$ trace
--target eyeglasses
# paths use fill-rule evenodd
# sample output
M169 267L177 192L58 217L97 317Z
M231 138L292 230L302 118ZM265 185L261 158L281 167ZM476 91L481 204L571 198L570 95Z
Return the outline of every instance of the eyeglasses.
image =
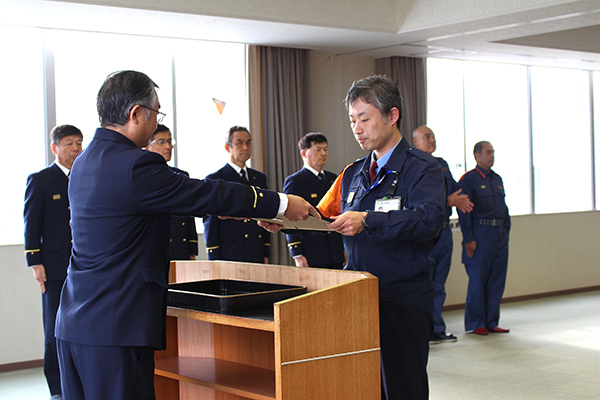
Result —
M175 140L171 139L157 139L153 141L148 144L151 145L155 144L161 146L163 146L168 143L169 145L173 146L176 144Z
M166 115L165 113L159 111L143 105L139 105L142 107L149 110L153 111L157 113L157 122L160 123L161 123Z

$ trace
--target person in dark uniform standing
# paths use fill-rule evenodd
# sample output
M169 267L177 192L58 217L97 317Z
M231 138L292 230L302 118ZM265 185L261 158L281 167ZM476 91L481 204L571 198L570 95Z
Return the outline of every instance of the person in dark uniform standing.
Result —
M68 193L69 174L74 161L82 150L83 133L73 125L61 125L53 128L50 134L51 150L55 157L54 164L28 177L24 205L24 224L25 252L27 264L31 268L42 293L42 302L44 337L44 372L52 399L61 399L60 374L54 332L56 315L59 304L61 289L67 274L72 244L70 222L70 211Z
M195 260L198 253L198 236L194 217L172 215L171 220L170 257L171 260ZM161 154L168 163L172 157L172 152L175 142L172 138L169 128L159 123L148 144L144 149ZM189 177L189 173L175 167L170 167L173 172L184 175Z
M436 157L443 169L448 195L448 199L442 233L438 242L429 256L431 264L431 274L434 285L434 329L430 344L436 344L442 342L456 342L458 337L446 331L446 325L442 315L442 310L446 296L445 285L451 266L453 246L452 230L449 223L452 212L452 207L456 207L465 213L471 212L473 205L470 201L468 195L461 194L462 189L454 179L449 169L448 163L442 157ZM424 125L413 131L413 140L416 148L430 154L436 151L436 141L434 132L428 127Z
M428 257L440 233L445 216L446 190L441 166L434 157L410 146L399 130L402 113L402 99L397 85L386 77L372 76L354 82L348 92L345 101L354 135L362 149L370 152L368 156L353 163L344 170L317 207L324 216L336 219L328 226L344 236L344 245L349 259L345 269L367 271L379 277L379 309L383 400L408 399L412 400L427 399L429 392L427 369L429 342L433 329L433 286L429 271Z
M270 255L270 234L257 225L257 221L246 219L242 220L230 219L223 220L212 214L203 219L204 229L204 237L209 260L221 260L260 263L268 264ZM230 161L221 169L206 176L206 179L220 179L228 181L242 183L261 188L267 189L267 178L265 174L257 170L246 166L246 162L250 159L252 146L250 133L247 128L239 126L232 126L229 131L226 140L225 149L230 155Z
M474 155L477 165L474 169L465 173L459 182L464 194L468 195L474 204L473 212L466 214L459 211L459 221L463 236L463 250L462 257L469 279L465 311L465 330L480 335L486 335L490 332L497 333L508 333L509 329L499 328L500 304L505 286L508 263L508 246L511 221L505 199L505 191L502 178L491 169L495 159L494 149L491 143L484 140L474 145Z
M337 175L324 169L328 159L328 145L327 138L322 133L308 133L301 138L298 144L304 163L303 168L286 178L283 189L284 193L298 195L306 200L315 207L336 179ZM304 231L287 231L286 236L290 253L297 267L311 267L333 269L342 269L345 262L345 255L343 245L342 236L334 232Z
M155 83L145 74L135 71L119 71L108 76L97 95L97 107L101 125L86 150L76 159L70 176L69 193L72 220L73 249L57 315L55 330L61 375L62 394L65 400L141 400L154 399L154 350L166 347L166 316L169 267L169 230L171 214L202 216L208 213L230 217L273 218L281 214L292 220L306 219L310 214L320 219L318 212L308 203L299 197L220 180L198 180L172 172L162 155L143 150L164 115L161 111Z

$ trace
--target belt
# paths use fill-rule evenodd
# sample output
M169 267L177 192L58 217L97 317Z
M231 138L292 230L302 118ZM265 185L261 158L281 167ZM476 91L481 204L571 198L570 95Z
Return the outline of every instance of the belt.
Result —
M500 226L504 225L504 219L475 219L473 220L475 224L493 226Z

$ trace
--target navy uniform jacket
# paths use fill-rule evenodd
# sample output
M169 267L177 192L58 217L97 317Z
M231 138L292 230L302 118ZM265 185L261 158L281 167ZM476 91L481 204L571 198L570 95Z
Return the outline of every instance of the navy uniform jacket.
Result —
M442 167L443 172L447 190L447 194L448 196L457 191L461 188L459 184L455 181L449 169L449 165L444 159L440 157L436 157L436 158ZM445 212L445 221L449 221L450 217L452 214L452 208L446 203ZM461 194L465 194L462 191Z
M511 221L505 201L505 193L502 178L491 169L489 173L485 169L478 167L465 173L461 178L459 182L461 188L463 189L462 194L467 194L474 205L472 212L465 214L459 211L459 222L463 236L463 243L467 243L476 240L482 240L475 238L472 227L475 220L482 220L503 219L503 225L509 232L511 225Z
M289 231L286 236L290 253L292 257L300 255L305 256L310 266L315 266L329 264L343 264L345 260L342 236L334 232L302 231ZM337 175L328 171L323 171L325 175L325 181L320 180L314 173L303 167L302 169L287 177L284 184L283 192L287 194L293 194L302 197L312 205L316 206L336 179Z
M345 269L367 271L379 277L380 298L395 298L414 295L416 290L420 294L424 289L420 282L430 286L428 255L433 248L442 228L447 198L442 168L437 160L425 152L409 147L406 139L402 139L396 147L386 165L381 168L375 182L382 178L381 182L370 190L368 182L370 162L370 156L359 160L347 168L344 173L341 188L341 212L352 211L369 211L368 221L369 229L353 236L344 236L344 242L348 258L348 263ZM385 212L374 211L376 200L385 197L396 176L398 180L395 195L401 197L401 210Z
M160 154L139 149L126 137L112 130L99 128L90 144L78 157L73 166L69 188L72 221L73 251L57 317L56 337L61 340L79 344L101 346L151 346L157 348L165 348L166 295L168 284L169 258L169 230L171 214L202 216L209 213L221 215L272 218L276 216L279 205L279 195L275 192L221 181L197 180L172 172Z
M54 164L28 177L25 196L24 213L25 253L28 266L43 264L45 268L47 279L52 280L65 280L71 249L70 211L69 207L68 190L69 179L59 167Z
M191 255L198 255L198 236L194 217L173 215L171 218L170 258L172 260L189 260ZM189 177L189 173L174 167L170 167L172 171Z
M209 260L221 260L264 263L264 257L270 257L270 234L262 228L258 226L255 220L237 220L231 219L223 220L214 215L204 217L204 236ZM245 183L241 176L227 163L223 168L211 174L207 175L206 179L220 179L234 182ZM265 174L252 168L247 168L249 184L260 188L267 188L267 179Z

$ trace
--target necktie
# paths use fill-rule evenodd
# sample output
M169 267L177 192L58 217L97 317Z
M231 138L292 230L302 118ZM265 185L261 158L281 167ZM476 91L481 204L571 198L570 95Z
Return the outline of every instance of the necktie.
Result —
M248 180L246 176L246 171L243 169L241 169L240 175L245 182L248 182Z
M322 181L324 182L325 180L325 176L323 172L322 172L318 174L318 178Z
M375 160L371 163L369 171L370 183L372 183L376 176L377 162Z

